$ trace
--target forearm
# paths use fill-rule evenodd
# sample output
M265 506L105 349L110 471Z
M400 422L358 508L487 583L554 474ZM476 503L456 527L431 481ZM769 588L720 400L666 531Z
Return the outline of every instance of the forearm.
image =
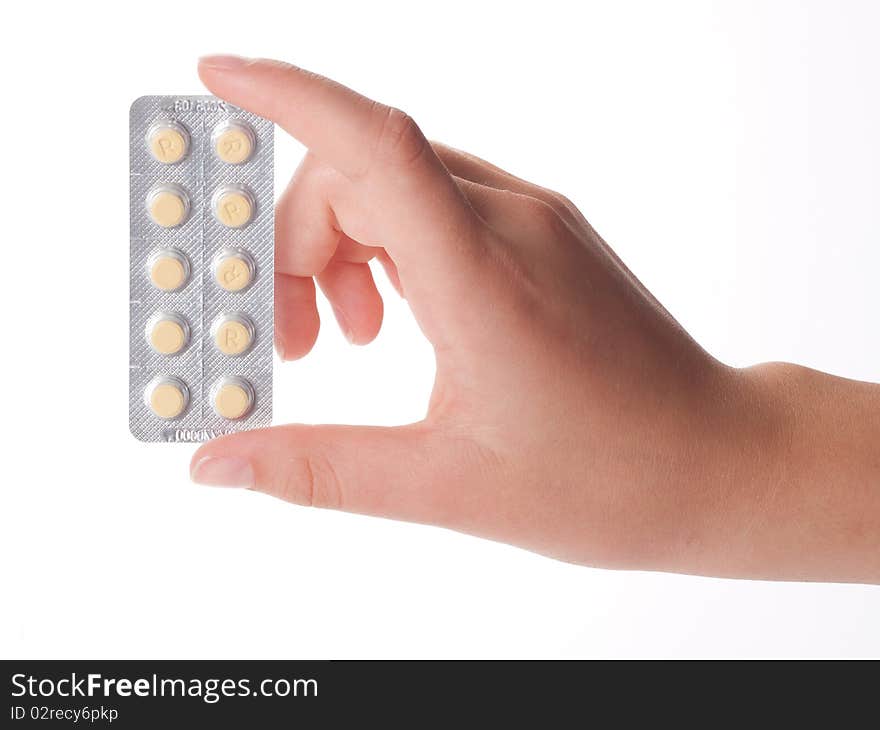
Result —
M880 582L880 385L852 381L789 364L773 363L730 373L731 401L728 438L724 438L720 490L700 541L707 549L697 552L697 572L757 578L864 582Z

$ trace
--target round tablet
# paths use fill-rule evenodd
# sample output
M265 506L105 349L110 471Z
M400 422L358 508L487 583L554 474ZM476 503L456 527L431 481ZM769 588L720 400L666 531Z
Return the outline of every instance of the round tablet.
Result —
M250 222L254 214L255 202L251 193L242 186L230 187L219 188L212 197L212 207L216 218L225 226L232 228L241 228Z
M148 128L146 140L151 154L157 161L167 164L173 164L178 162L186 156L189 146L189 135L184 127L178 123L171 121L157 121Z
M226 291L235 292L241 291L249 285L253 279L255 271L255 267L252 257L244 251L225 251L217 256L214 263L214 274L217 284Z
M232 356L241 355L249 349L254 337L254 326L249 318L240 314L224 314L217 318L212 327L212 331L217 349L224 354Z
M152 284L157 288L164 291L175 291L183 287L189 278L190 270L189 261L185 255L175 249L167 249L158 251L149 257L147 264L148 272Z
M254 401L254 391L249 382L240 377L227 377L217 381L211 390L212 401L215 412L222 417L231 420L242 418L250 412Z
M157 378L150 382L145 391L144 396L145 403L157 417L165 419L172 419L181 415L186 408L189 400L189 394L186 385L178 378L162 376Z
M178 185L166 185L157 187L151 190L147 197L146 204L147 210L151 218L157 225L168 228L177 226L184 222L189 212L189 199L187 193Z
M158 353L166 355L174 355L183 350L189 340L189 328L185 320L178 315L170 313L156 313L147 323L146 333L148 344Z
M228 121L217 126L212 133L212 140L215 153L221 161L231 164L239 164L247 161L252 155L255 147L256 139L252 128L248 124L238 121Z

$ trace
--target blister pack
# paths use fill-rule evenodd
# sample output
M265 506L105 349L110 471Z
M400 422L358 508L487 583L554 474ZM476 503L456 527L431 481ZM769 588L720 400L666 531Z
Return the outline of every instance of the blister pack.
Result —
M272 411L274 214L273 209L273 123L211 96L145 96L135 100L130 109L130 351L129 423L132 434L142 441L202 441L231 432L270 424Z

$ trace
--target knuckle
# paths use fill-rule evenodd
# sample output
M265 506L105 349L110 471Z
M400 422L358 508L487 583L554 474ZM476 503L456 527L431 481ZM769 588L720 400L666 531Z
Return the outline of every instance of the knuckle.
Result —
M554 190L542 187L538 187L532 196L547 204L555 213L560 218L565 221L570 221L576 219L578 214L578 209L568 198Z
M528 204L530 213L539 223L555 230L564 219L557 206L547 200L536 198L531 198Z
M342 508L342 491L337 475L330 461L324 457L316 455L293 457L278 468L272 482L271 492L282 499L302 506L337 509Z
M578 213L579 210L575 204L565 195L555 191L551 191L551 193L556 199L568 212L573 213Z
M423 154L428 147L428 143L415 121L407 114L399 109L392 107L383 108L383 117L376 147L377 154L380 158L404 165L412 164Z
M577 208L563 195L551 190L547 190L547 202L561 218L568 218L572 217Z

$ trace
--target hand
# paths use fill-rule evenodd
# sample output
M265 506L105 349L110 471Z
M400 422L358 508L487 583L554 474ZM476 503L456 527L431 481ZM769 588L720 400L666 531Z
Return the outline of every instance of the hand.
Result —
M854 485L848 495L825 491L825 440L803 425L827 414L829 402L842 399L856 412L878 420L878 389L780 365L741 371L723 366L701 349L624 266L571 202L553 191L531 184L468 154L427 141L411 118L319 76L279 62L220 56L201 60L199 72L208 89L224 99L276 122L309 149L276 211L276 345L283 359L298 358L309 351L318 333L314 280L321 286L351 341L370 342L382 323L382 303L366 262L379 258L436 351L437 373L426 417L419 423L392 428L282 426L226 436L202 446L193 457L192 476L199 483L251 487L296 503L436 524L510 543L566 560L590 565L761 577L880 579L878 470L875 457L872 490ZM847 457L868 467L870 449ZM806 560L803 549L818 541L818 554ZM862 469L849 481L859 485L869 478Z

